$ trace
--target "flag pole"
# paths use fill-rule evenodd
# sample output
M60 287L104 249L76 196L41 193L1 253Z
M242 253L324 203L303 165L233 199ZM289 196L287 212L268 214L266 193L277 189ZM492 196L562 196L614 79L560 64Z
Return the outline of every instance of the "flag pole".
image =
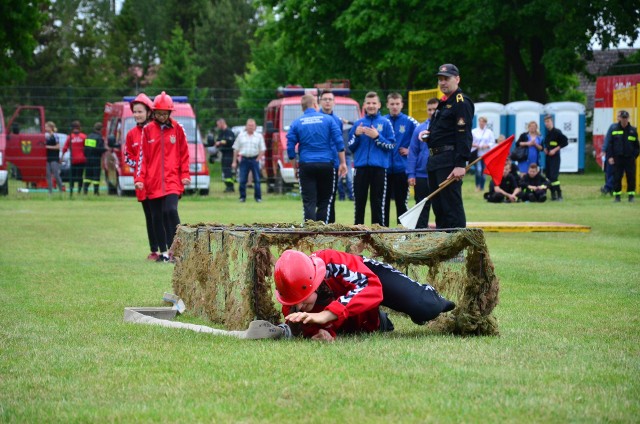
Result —
M467 165L465 169L465 173L469 171L471 167L477 163L481 160L482 160L482 156L480 156L477 158L472 162ZM439 187L441 187L451 179L448 179L440 183Z

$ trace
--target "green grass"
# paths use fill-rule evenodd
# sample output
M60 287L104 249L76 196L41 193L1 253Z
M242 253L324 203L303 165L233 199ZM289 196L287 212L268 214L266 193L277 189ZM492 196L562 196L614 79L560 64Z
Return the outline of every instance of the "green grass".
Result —
M472 176L463 185L468 221L556 221L590 225L590 233L487 233L487 242L501 283L500 304L495 310L502 334L498 337L464 338L433 334L394 314L397 332L342 338L332 345L305 341L245 341L177 330L126 324L121 321L124 306L160 306L163 291L171 291L171 266L146 262L147 247L141 208L134 198L62 198L16 192L18 184L12 181L9 197L0 199L0 422L274 422L301 421L315 423L344 422L637 422L640 415L640 204L614 204L598 192L602 174L563 176L564 203L488 205L473 190ZM302 218L299 197L267 195L264 203L239 204L235 195L223 196L219 187L207 198L185 197L179 205L182 222L297 222ZM338 222L352 223L352 202L338 203Z

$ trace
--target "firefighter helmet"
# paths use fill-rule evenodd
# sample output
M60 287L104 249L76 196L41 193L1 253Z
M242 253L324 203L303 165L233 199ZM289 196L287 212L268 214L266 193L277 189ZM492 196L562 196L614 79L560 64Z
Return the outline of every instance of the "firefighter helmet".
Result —
M174 109L173 101L171 97L167 95L165 91L162 91L162 93L156 96L153 102L153 110L162 110L173 111Z
M143 93L139 93L135 98L135 99L130 102L130 107L133 113L133 108L136 103L138 103L142 104L146 106L148 110L152 110L154 105L150 98L145 94Z
M310 295L315 292L323 280L326 274L326 266L323 260L315 256L308 256L300 251L292 250L285 250L275 265L274 276L276 287L276 299L282 304L288 306L295 305L303 301Z

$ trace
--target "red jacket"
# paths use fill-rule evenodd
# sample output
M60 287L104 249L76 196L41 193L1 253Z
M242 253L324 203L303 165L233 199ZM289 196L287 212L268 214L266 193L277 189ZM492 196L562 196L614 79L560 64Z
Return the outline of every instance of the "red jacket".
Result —
M380 324L378 307L383 299L382 285L379 279L364 263L363 257L329 249L313 252L326 263L327 275L324 281L329 287L333 293L333 298L328 305L315 304L312 312L320 312L324 310L328 310L337 315L338 319L322 327L314 325L303 325L303 334L308 337L316 334L321 327L327 330L335 337L336 333L371 332L378 331ZM291 306L283 306L282 310L285 317L292 312Z
M171 194L181 195L184 190L182 179L190 179L189 166L189 155L186 135L182 126L173 119L169 119L166 125L161 126L155 121L150 122L142 129L141 149L135 178L135 182L142 182L149 199L159 198Z
M85 164L87 160L84 153L85 140L87 137L84 133L80 132L70 134L65 142L62 152L62 154L66 153L71 146L71 164L74 165Z
M126 136L126 140L123 152L125 163L133 169L135 174L137 167L140 151L142 132L143 126L137 125L129 131ZM147 198L146 187L141 190L135 190L137 199L138 201L142 201Z

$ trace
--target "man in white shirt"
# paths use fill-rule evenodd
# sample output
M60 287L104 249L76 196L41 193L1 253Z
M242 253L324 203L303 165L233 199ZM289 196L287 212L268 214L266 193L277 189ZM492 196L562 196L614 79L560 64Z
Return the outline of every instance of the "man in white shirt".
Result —
M259 133L255 132L257 126L254 119L248 119L246 123L245 131L239 134L233 146L234 152L232 166L234 172L239 163L239 180L240 202L246 202L246 188L248 176L250 171L252 172L254 181L254 197L257 202L261 202L260 169L260 163L265 154L266 148L263 136Z
M478 119L478 127L473 129L472 132L473 139L471 153L472 151L472 157L481 157L493 147L495 146L495 136L491 129L487 127L487 118L481 115ZM475 172L476 192L480 192L484 191L485 177L483 173L484 169L484 165L483 161L479 161L476 165Z

